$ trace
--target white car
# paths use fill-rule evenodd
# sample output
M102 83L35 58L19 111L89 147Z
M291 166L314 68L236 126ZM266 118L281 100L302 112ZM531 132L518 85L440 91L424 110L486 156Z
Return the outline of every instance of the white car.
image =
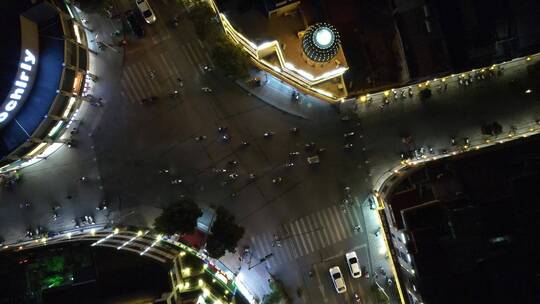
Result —
M362 276L361 270L356 253L356 252L353 251L351 252L346 253L346 260L352 277L354 278L358 278Z
M343 276L338 265L333 267L328 270L330 274L334 285L338 293L342 293L346 292L346 287Z
M156 21L156 17L147 0L136 0L136 4L137 6L144 18L147 23L150 24L154 23Z

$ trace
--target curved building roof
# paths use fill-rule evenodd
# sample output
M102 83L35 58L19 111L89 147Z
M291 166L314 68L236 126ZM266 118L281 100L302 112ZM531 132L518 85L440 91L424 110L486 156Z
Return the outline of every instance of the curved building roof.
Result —
M37 68L34 82L31 88L29 94L21 108L10 122L0 130L0 160L29 139L47 114L55 98L61 80L64 58L64 48L63 31L58 13L53 15L48 14L40 15L41 8L28 1L9 1L2 5L11 14L6 14L0 19L4 29L9 27L10 31L0 31L0 40L4 46L0 50L0 68L3 72L0 76L0 102L6 99L13 85L18 71L21 54L21 28L19 15L23 14L33 8L29 18L37 23L39 35L39 48Z

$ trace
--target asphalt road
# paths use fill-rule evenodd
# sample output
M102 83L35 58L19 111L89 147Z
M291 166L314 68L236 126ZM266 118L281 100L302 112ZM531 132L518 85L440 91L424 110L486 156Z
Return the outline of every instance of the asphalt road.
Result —
M10 192L1 189L0 222L2 235L7 239L23 238L26 227L44 226L54 231L73 228L72 218L92 213L100 223L121 222L138 225L152 225L151 219L171 200L183 196L191 196L204 206L223 205L232 210L241 224L246 227L246 235L240 246L250 246L255 261L271 253L273 257L250 271L245 261L237 264L245 274L267 271L284 281L294 299L307 303L320 299L327 303L348 303L354 291L358 291L367 303L373 303L368 292L370 280L349 278L344 253L355 249L362 264L372 272L376 262L370 260L367 231L365 225L367 215L361 205L372 187L372 179L399 161L399 152L404 149L401 136L409 133L417 146L433 145L437 150L448 148L450 136L477 138L481 121L497 120L505 126L535 119L537 95L517 96L515 86L504 85L514 78L525 86L531 81L521 74L508 73L499 79L434 95L428 104L415 100L393 103L381 110L376 106L360 109L359 119L343 122L335 108L322 104L314 106L317 119L304 119L284 113L246 93L231 80L215 72L204 71L203 66L212 66L209 51L195 37L191 24L185 20L184 13L173 1L153 1L158 20L155 24L145 26L147 36L141 40L129 35L124 59L108 48L99 54L101 80L96 84L96 96L104 96L104 107L87 109L77 139L81 142L77 149L62 148L47 160L23 170L23 182ZM332 265L339 265L346 278L349 293L340 296L335 293L327 271ZM313 168L307 164L306 157L314 153L305 151L304 145L310 142L325 148L320 165ZM105 37L121 24L107 19L101 24L91 24ZM346 185L351 188L355 203L344 212L340 205ZM61 220L53 222L51 208L56 202L62 205ZM96 212L95 207L103 199L111 205L107 212ZM214 170L224 168L239 175L235 181ZM182 16L180 26L174 29L169 23L175 14ZM217 126L226 126L230 141L224 142ZM159 97L154 104L141 105L140 100L151 96ZM343 145L350 141L356 148L350 152L344 151ZM19 208L19 202L32 201L30 209ZM343 133L357 132L350 140L344 140ZM122 1L122 10L132 7L131 1ZM293 126L301 129L296 136L288 132ZM202 86L212 88L211 94L201 91ZM263 133L276 132L272 138L264 138ZM299 152L300 156L290 159L289 152ZM240 145L243 139L251 142L247 148ZM276 184L271 181L281 176L284 182ZM88 182L79 183L80 176L88 177ZM170 184L174 179L183 179L181 184ZM180 90L179 95L169 96L173 90ZM156 73L154 80L148 75L153 69ZM195 137L205 135L207 139L196 141ZM232 160L238 161L238 166L227 165ZM277 237L281 246L271 246ZM160 174L161 169L168 169L170 174ZM255 174L257 179L249 180L249 173ZM289 162L295 163L291 169L284 166ZM358 225L363 228L357 232L352 229ZM176 78L182 78L182 88Z
M99 129L94 132L95 150L106 197L117 214L136 211L124 221L140 225L151 225L147 210L157 211L173 199L183 195L193 197L204 206L223 205L232 210L241 224L246 227L246 235L240 246L252 247L254 260L272 252L274 256L261 266L286 283L293 295L297 286L310 292L301 294L304 299L321 297L317 293L324 293L329 303L346 303L347 299L334 293L327 271L321 273L321 283L304 281L309 269L321 261L343 255L350 248L366 246L365 232L353 232L353 226L363 225L363 215L359 209L345 214L337 205L343 198L343 188L350 185L354 196L365 196L370 188L366 181L363 154L344 151L343 132L356 131L356 121L343 122L334 108L321 104L317 110L326 114L322 120L303 119L286 114L249 95L230 80L215 72L204 71L203 65L212 66L209 51L195 37L190 23L183 20L177 29L168 24L175 14L184 13L155 0L154 7L159 22L145 27L147 36L141 40L130 37L115 100L105 106ZM304 145L310 141L327 150L321 156L321 164L315 168L309 166L305 158L315 152L305 152ZM284 238L282 247L270 247L274 233ZM159 97L154 104L141 105L139 101L150 96ZM217 131L218 126L226 126L229 142L222 139L223 134ZM228 169L227 175L215 173L213 169ZM297 135L289 134L292 127L300 128ZM212 88L211 94L201 91L202 86ZM247 148L240 145L243 139L251 142ZM289 152L300 152L300 156L289 158ZM179 96L168 96L173 90L180 90ZM264 132L275 132L271 138L264 138ZM232 173L239 174L234 181L226 176ZM170 184L173 179L183 179L181 184ZM276 184L271 180L282 177L283 182ZM170 174L159 174L161 169L168 169ZM149 74L151 70L157 72L153 80ZM255 174L256 180L249 180L249 173ZM239 162L235 167L228 164L232 160ZM285 168L288 162L294 163L293 168ZM369 266L367 253L362 259ZM205 140L195 140L199 136L206 136ZM179 85L177 78L182 79L183 87Z

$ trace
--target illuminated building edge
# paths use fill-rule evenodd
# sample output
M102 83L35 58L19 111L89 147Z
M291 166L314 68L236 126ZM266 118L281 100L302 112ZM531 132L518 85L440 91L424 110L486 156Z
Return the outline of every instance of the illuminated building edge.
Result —
M243 50L248 53L254 62L259 66L264 66L267 71L283 80L293 84L306 92L331 102L343 101L344 97L339 97L329 92L322 89L313 87L321 83L334 78L341 77L348 69L348 67L341 67L315 77L306 71L296 67L291 63L286 61L284 57L283 52L277 40L275 40L257 45L245 37L232 26L224 14L220 13L217 6L213 0L208 0L211 7L219 16L224 30L229 39L233 41L236 45L241 45ZM262 59L260 54L266 54L270 51L276 54L279 62L279 66L274 65Z
M79 109L82 104L82 89L69 95L60 91L65 80L65 69L70 65L66 63L66 50L68 47L68 43L74 43L76 48L85 49L86 63L86 67L83 72L78 66L72 66L75 71L86 74L89 64L89 54L84 26L77 20L77 16L72 13L75 9L68 4L61 2L51 1L58 11L58 18L60 19L63 31L66 38L64 41L64 64L63 75L58 86L58 93L54 100L61 94L65 97L69 99L65 107L57 111L63 115L49 121L46 120L56 115L48 115L39 125L27 141L12 151L8 155L1 159L0 173L4 173L22 168L33 164L43 159L45 159L63 145L65 140L64 131L68 128L79 113ZM29 54L25 52L23 60L21 62L21 67L25 64L27 65L23 70L28 67L28 61L35 67L35 63ZM13 106L11 101L3 105L4 109L0 109L0 114L6 119L6 114L1 114L7 110L8 105ZM73 27L75 37L69 37L66 27ZM50 127L46 129L41 129L46 122L51 123ZM83 88L87 80L85 76L79 87ZM26 77L21 77L20 70L17 74L17 78L26 79ZM20 154L19 150L26 150L26 153ZM33 136L37 133L41 133L43 136ZM9 97L16 96L10 91ZM30 87L28 91L23 93L27 94L32 88ZM22 95L20 91L16 91L19 95ZM53 101L51 108L56 104ZM61 8L65 5L65 11ZM74 82L78 80L75 77Z

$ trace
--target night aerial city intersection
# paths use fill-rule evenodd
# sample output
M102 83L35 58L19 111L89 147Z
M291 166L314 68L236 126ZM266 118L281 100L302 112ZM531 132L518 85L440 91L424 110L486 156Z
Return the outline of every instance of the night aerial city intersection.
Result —
M451 1L296 0L7 0L1 8L7 30L2 33L0 124L0 303L540 303L540 265L535 257L539 241L536 224L540 176L540 30L536 25L540 10L538 1L480 0L470 4Z

